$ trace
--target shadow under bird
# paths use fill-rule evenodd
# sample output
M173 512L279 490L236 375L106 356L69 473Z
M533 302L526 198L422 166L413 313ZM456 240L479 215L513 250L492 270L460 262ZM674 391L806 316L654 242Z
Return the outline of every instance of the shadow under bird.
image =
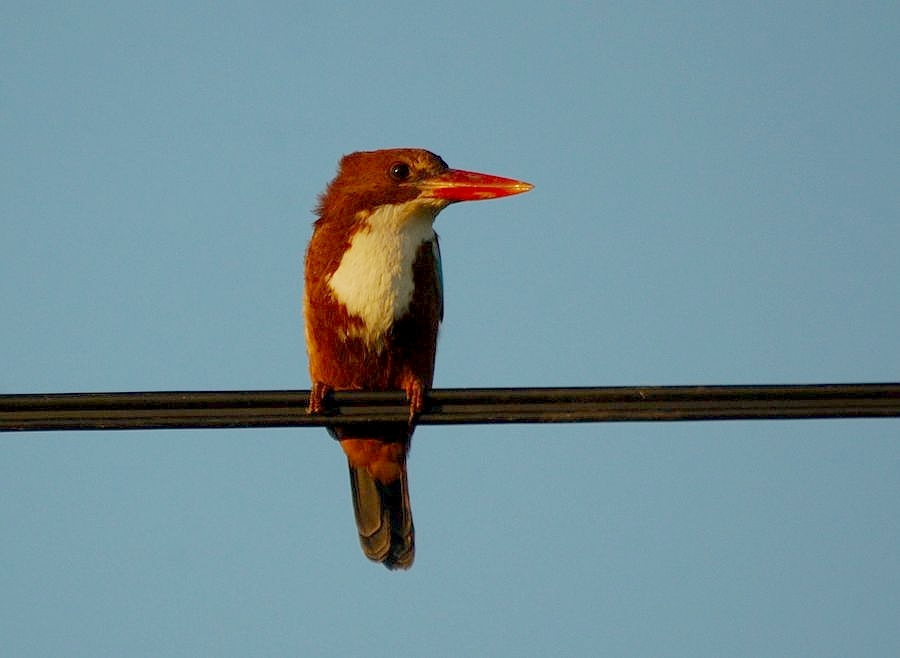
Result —
M450 168L439 156L422 149L392 149L352 153L341 159L338 172L321 197L305 264L304 319L312 385L309 413L321 413L331 390L404 391L410 404L410 422L328 427L348 457L353 504L361 545L366 556L390 569L408 569L414 560L414 532L407 481L406 460L417 413L421 412L433 378L438 330L443 314L441 265L438 238L432 226L439 212L452 203L509 196L533 189L531 184L507 178Z

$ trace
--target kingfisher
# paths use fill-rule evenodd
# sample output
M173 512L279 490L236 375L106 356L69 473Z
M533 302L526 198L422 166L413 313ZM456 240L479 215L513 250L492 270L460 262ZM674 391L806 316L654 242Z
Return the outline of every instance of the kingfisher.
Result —
M398 390L405 392L410 411L409 422L327 427L348 458L353 508L364 555L390 569L408 569L414 560L414 529L409 500L406 460L417 415L423 411L428 390L432 385L439 325L443 316L442 276L439 243L433 225L438 213L452 203L509 196L533 189L531 184L508 178L449 168L442 158L424 149L402 148L350 153L342 158L336 175L319 199L313 233L306 255L303 309L311 382L309 413L322 413L329 392L345 390L379 391Z

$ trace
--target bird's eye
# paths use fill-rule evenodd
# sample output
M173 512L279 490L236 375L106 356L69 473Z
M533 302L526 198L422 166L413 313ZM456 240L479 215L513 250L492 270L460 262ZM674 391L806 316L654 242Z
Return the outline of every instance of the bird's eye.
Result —
M389 170L389 174L394 180L401 181L407 180L410 177L411 173L409 165L399 162L392 165Z

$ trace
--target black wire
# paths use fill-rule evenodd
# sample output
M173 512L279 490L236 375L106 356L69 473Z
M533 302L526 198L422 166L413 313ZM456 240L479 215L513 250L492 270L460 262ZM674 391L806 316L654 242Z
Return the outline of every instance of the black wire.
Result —
M900 383L866 384L764 385L738 386L672 386L572 388L441 389L429 393L426 411L417 418L419 424L539 423L756 419L862 418L900 417ZM329 398L325 415L307 415L308 390L290 391L70 393L0 395L0 431L214 428L241 427L302 427L361 423L406 422L410 412L401 392L338 392Z

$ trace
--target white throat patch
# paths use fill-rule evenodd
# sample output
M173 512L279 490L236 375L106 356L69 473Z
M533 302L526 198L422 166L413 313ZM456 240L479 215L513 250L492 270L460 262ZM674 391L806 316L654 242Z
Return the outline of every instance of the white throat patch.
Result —
M362 319L365 326L360 330L352 331L352 335L357 335L372 344L390 328L391 324L404 315L409 308L414 291L413 264L419 249L423 243L436 243L433 222L440 208L425 206L420 202L413 201L403 204L380 206L364 220L365 225L355 232L337 268L327 282L336 299L345 305L349 313Z

